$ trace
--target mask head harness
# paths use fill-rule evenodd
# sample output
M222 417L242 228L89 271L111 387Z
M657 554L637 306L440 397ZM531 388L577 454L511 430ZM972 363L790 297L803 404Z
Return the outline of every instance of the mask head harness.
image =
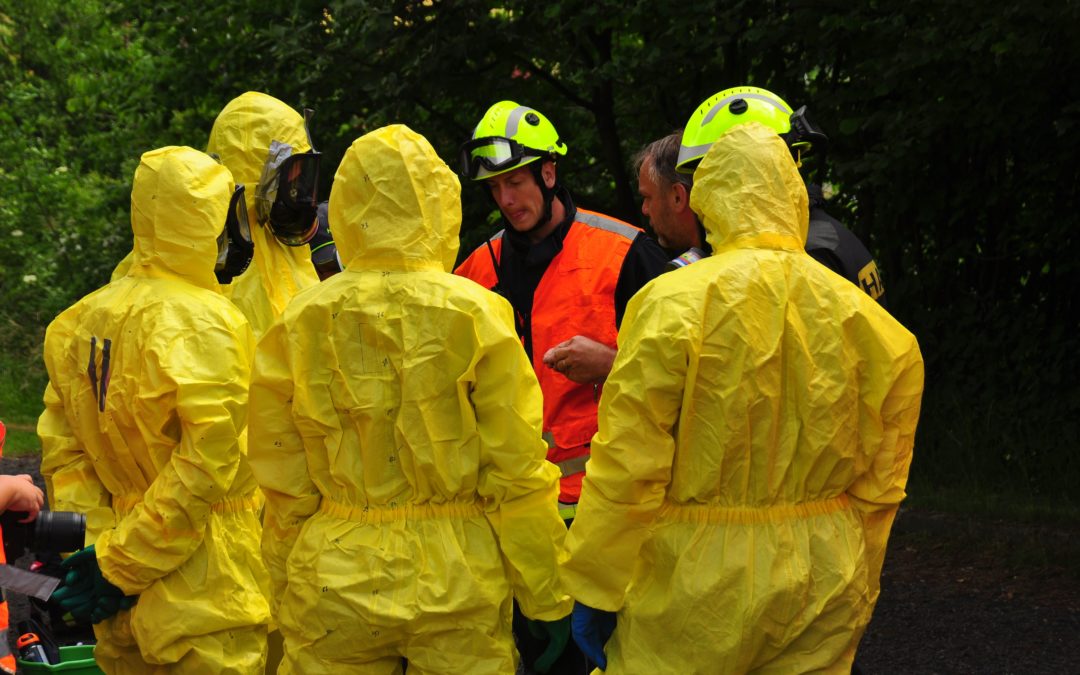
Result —
M315 150L311 138L309 122L314 113L309 109L305 109L305 130L311 150L305 153L296 153L290 145L275 140L271 142L268 154L256 192L255 200L257 220L260 224L268 227L277 239L287 246L301 246L311 240L317 229L318 184L321 154Z

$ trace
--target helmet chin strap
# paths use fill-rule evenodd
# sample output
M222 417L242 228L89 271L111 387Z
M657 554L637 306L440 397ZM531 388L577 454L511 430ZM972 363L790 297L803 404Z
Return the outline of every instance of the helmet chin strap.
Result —
M544 209L542 215L534 227L538 227L547 224L550 220L552 216L552 204L555 197L558 185L557 180L555 185L549 188L543 178L542 169L544 162L549 160L542 159L530 164L530 166L533 176L541 192L544 203Z

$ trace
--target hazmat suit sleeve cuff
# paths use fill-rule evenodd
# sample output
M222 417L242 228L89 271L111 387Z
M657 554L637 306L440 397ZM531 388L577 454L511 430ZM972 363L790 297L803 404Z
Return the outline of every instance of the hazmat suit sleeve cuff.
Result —
M566 528L556 509L557 491L557 470L551 463L541 460L537 465L537 473L543 477L546 487L500 503L498 508L488 512L487 518L498 535L501 551L508 570L512 588L523 614L528 618L547 621L557 620L567 615L572 608L572 600L564 590L556 572L558 564L565 558L563 545Z

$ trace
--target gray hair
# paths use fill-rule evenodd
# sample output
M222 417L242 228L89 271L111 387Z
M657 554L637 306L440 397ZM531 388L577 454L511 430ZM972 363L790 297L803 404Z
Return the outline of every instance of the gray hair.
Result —
M670 134L654 141L646 145L636 153L633 159L634 172L639 172L644 164L650 177L660 187L665 187L681 184L690 190L693 184L693 175L675 171L682 138L682 131L678 130Z

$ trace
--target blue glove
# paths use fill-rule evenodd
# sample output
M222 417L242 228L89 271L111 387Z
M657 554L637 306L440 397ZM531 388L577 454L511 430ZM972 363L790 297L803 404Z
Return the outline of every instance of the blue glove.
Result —
M586 605L576 602L572 614L572 631L574 640L587 658L598 666L600 670L606 670L607 662L604 647L615 630L616 624L616 613L595 609Z
M61 566L67 570L62 586L55 591L51 597L79 623L98 623L116 614L122 609L130 609L135 603L137 596L125 596L122 591L103 577L98 566L95 548L91 545L67 558Z
M532 667L537 672L543 674L549 672L557 660L562 654L570 638L571 628L571 620L569 615L561 619L550 622L534 620L528 620L529 631L538 639L547 638L547 645L544 652L538 657Z

